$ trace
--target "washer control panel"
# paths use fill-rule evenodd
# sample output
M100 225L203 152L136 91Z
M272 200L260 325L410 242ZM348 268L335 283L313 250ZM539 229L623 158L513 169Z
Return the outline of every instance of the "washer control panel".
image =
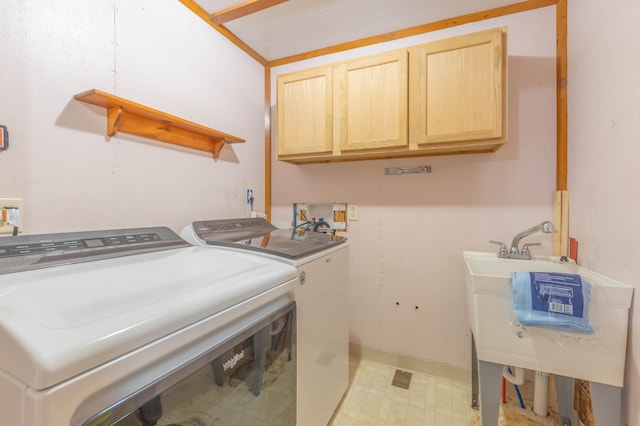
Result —
M198 221L193 223L193 228L198 237L207 242L218 241L232 242L254 238L266 235L278 229L263 218L241 218L239 219L226 219L220 220Z
M0 274L54 266L56 265L89 261L181 247L188 247L188 244L168 228L162 227L144 228L66 233L30 235L0 238Z

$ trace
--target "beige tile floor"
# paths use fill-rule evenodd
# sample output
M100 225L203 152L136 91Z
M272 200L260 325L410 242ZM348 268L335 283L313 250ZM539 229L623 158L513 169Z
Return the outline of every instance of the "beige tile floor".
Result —
M432 426L481 426L480 412L470 408L471 388L469 383L421 373L413 372L409 389L405 389L392 385L396 367L374 361L351 358L350 363L350 385L332 419L328 426L362 426L377 425L392 426L396 425L411 426L415 425ZM548 417L544 418L537 417L531 410L532 401L525 397L525 403L528 408L521 409L514 391L510 385L507 389L507 405L501 405L498 426L552 426L560 424L558 414L552 408Z
M477 411L470 409L470 384L420 373L413 372L409 389L393 386L392 383L396 367L367 360L352 359L350 367L350 385L330 424L332 426L382 425L387 426L401 425L410 426L416 425L433 426L468 426Z

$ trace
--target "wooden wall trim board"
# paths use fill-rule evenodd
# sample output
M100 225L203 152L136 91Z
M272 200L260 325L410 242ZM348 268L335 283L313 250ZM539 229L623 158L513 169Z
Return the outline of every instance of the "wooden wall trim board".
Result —
M569 195L567 191L557 191L554 193L553 212L553 221L555 228L552 238L553 248L551 253L555 256L569 256L568 216Z
M265 66L265 78L264 82L265 86L265 148L265 186L264 190L265 196L265 213L267 216L267 220L271 221L272 182L272 150L271 127L271 69L269 66Z
M567 53L567 0L559 0L556 7L557 56L557 65L556 69L557 83L557 143L556 190L561 191L567 191L568 133L568 112L567 89L568 68Z
M435 31L484 20L521 12L549 6L556 4L560 0L529 0L501 7L442 20L413 27L389 33L382 34L347 42L287 57L269 61L268 65L272 67L278 66L325 55L390 41Z

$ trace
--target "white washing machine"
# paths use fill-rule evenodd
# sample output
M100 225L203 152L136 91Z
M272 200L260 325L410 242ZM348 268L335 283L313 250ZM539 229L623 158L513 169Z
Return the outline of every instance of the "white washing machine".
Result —
M279 229L262 218L241 218L237 219L198 221L182 229L181 237L194 245L213 247L224 247L228 250L250 252L261 257L272 259L297 267L299 281L295 289L295 298L297 305L297 348L298 352L297 367L297 424L301 426L326 426L348 387L349 322L348 317L348 277L349 249L347 239L330 233L310 232L299 234L295 231Z
M0 409L3 426L82 426L180 424L192 418L187 411L173 413L181 407L190 409L199 403L207 405L209 413L200 412L200 424L212 424L216 418L226 424L225 415L241 424L270 424L269 414L249 411L248 406L267 406L272 387L284 380L275 372L262 382L273 358L282 358L277 371L289 372L291 385L281 386L276 393L287 397L272 424L295 424L295 305L293 291L298 275L293 266L237 252L190 246L167 228L133 229L9 237L0 239ZM231 411L240 405L240 412Z

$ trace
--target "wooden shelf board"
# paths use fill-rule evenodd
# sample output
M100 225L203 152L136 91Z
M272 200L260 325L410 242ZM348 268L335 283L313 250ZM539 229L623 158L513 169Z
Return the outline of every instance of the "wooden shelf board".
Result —
M244 139L206 127L111 94L96 89L92 89L73 96L76 100L102 107L107 109L107 136L113 136L119 131L205 151L212 153L216 159L225 143L244 143Z

